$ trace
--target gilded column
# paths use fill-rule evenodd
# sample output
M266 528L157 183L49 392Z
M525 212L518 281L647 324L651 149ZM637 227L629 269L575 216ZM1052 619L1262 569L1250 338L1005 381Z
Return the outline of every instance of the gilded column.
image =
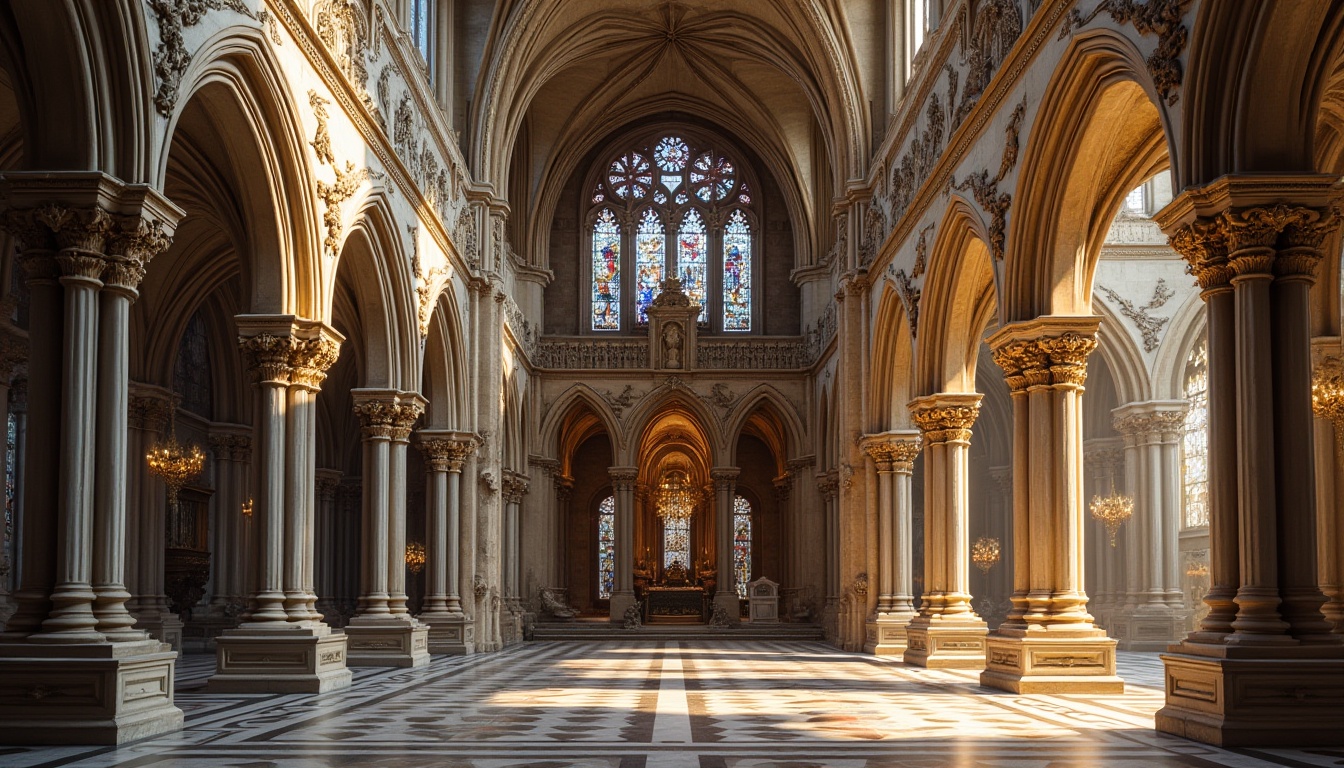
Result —
M986 624L972 609L969 591L969 486L967 460L972 428L978 415L982 395L970 394L940 394L918 398L909 403L913 419L922 433L925 450L926 491L925 506L925 589L920 612L908 626L904 661L928 668L979 668L984 665Z
M914 462L921 448L920 434L915 431L894 431L865 436L861 445L875 463L878 473L878 583L879 591L877 612L869 622L865 651L880 656L903 656L907 643L907 627L915 615L912 602L911 555L911 536L912 516L910 483Z
M980 684L1017 692L1122 692L1124 683L1115 675L1115 642L1092 622L1084 589L1084 468L1082 426L1082 398L1087 356L1095 349L1099 317L1044 317L1004 327L988 339L996 362L1004 371L1014 402L1014 561L1025 565L1017 570L1013 613L986 641L987 662Z

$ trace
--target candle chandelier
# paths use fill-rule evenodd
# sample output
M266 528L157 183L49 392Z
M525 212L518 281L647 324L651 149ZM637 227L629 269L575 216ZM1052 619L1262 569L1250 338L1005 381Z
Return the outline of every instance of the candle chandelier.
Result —
M1114 475L1110 479L1110 493L1105 496L1098 495L1093 498L1090 507L1091 516L1105 525L1107 530L1109 541L1111 547L1117 547L1117 533L1122 523L1132 517L1133 511L1133 500L1129 497L1116 493L1114 486Z
M693 515L698 499L696 491L690 484L685 472L678 470L666 472L656 492L655 502L658 517L665 522L681 522L689 520Z
M205 455L198 445L183 446L177 439L175 432L175 417L177 402L175 397L169 412L169 422L166 440L152 447L145 457L149 471L163 480L168 489L168 502L170 509L177 510L179 491L202 471Z
M417 541L412 541L407 543L406 547L405 558L406 565L411 574L415 575L420 573L424 568L426 561L426 551L424 545Z
M997 538L987 537L980 537L973 544L971 550L971 562L984 573L988 573L1001 558L1001 544Z

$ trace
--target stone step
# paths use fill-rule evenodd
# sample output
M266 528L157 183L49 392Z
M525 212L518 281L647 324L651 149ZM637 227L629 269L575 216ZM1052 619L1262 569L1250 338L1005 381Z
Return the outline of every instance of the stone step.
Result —
M599 641L622 640L659 641L680 640L711 641L821 641L825 639L822 628L811 625L787 624L754 626L744 623L732 629L717 629L704 625L645 625L637 629L627 630L617 626L595 622L569 623L548 622L535 624L531 639L535 641Z

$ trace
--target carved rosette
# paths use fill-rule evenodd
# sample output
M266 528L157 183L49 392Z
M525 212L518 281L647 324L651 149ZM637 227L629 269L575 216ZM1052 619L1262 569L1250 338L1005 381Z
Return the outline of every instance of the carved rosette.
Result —
M978 417L980 406L978 402L974 404L936 404L918 407L912 411L912 418L918 428L923 432L925 440L930 444L954 442L970 442L973 425Z
M326 372L338 360L341 344L333 339L327 338L294 340L290 353L290 379L293 384L303 386L315 391L319 389L326 376Z
M353 411L361 424L361 434L364 439L391 439L396 428L396 423L398 416L397 404L389 400L369 400L354 404Z

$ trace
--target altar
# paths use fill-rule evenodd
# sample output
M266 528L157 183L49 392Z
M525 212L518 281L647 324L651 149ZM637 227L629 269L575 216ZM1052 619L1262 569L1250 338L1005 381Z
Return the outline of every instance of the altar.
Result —
M647 590L647 618L649 623L702 623L705 619L705 602L704 591L698 586L649 586Z

